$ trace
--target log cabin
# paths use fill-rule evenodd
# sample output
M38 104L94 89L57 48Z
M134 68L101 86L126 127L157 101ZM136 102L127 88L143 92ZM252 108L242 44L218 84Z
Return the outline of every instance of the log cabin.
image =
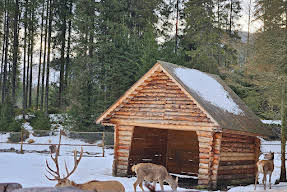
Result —
M255 175L255 165L260 155L260 141L259 136L264 137L273 136L272 131L265 127L260 120L244 103L223 81L219 76L206 73L200 71L161 61L158 62L95 121L99 123L114 127L114 151L113 176L127 176L132 174L130 168L135 164L142 162L149 162L164 165L170 173L197 177L197 185L202 187L215 188L222 185L233 184L245 184L254 183Z

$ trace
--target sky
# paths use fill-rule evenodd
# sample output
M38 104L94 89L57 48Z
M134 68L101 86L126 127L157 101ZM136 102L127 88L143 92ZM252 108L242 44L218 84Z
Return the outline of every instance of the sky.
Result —
M249 5L248 5L250 0L241 0L242 4L241 3L242 9L242 13L241 11L242 16L239 20L238 23L242 26L239 29L246 32L248 31L248 15ZM252 33L256 32L262 25L263 24L259 21L255 21L253 16L251 17L251 21L250 32ZM254 0L251 0L251 13L254 13Z

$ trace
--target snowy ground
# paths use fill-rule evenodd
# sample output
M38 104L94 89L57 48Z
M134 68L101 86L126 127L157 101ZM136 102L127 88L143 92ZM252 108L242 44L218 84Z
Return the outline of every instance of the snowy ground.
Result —
M57 183L47 180L45 177L46 172L45 167L45 161L48 160L49 164L53 165L48 154L42 153L32 153L18 154L10 152L2 152L0 155L0 182L16 182L20 183L25 187L36 187L53 186ZM97 146L84 146L85 155L82 159L75 173L69 178L79 183L82 183L93 179L100 180L118 180L124 185L127 191L133 191L133 184L137 178L134 177L130 178L112 177L113 149L107 149L105 151L106 157L99 157L102 152L102 148ZM79 152L81 147L67 146L62 146L59 161L61 162L60 167L64 168L64 160L66 161L70 170L73 166L73 160L72 151L76 148ZM279 141L263 141L261 148L262 152L274 151L275 152L280 152L280 148ZM272 183L274 184L276 179L278 179L280 174L280 154L275 154L275 160L274 158L275 168L272 177ZM31 136L37 143L58 143L58 136L36 137ZM250 185L248 186L230 187L228 191L235 192L240 192L253 191L255 185ZM39 151L48 150L48 146L25 145L23 150L35 150ZM71 144L88 144L81 141L68 138L63 135L62 143ZM287 183L282 183L278 185L272 185L272 188L277 191L287 191ZM21 145L13 144L4 144L0 143L0 149L8 149L12 147L19 149ZM259 180L260 184L257 187L257 191L263 191L263 186L261 182L263 176L260 176ZM0 134L0 140L3 141L7 140L8 135ZM171 190L169 186L165 185L165 190ZM178 191L188 191L185 189L178 189ZM159 184L156 189L160 189ZM197 190L187 190L190 191L199 191ZM95 154L90 156L86 154ZM94 157L96 153L98 157Z

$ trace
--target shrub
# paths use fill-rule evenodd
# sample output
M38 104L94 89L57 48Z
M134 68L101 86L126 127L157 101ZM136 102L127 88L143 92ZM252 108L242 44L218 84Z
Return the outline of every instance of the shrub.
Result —
M14 143L21 142L21 132L16 132L18 133L10 133L10 135L8 139L8 142L12 142ZM29 133L28 131L24 129L23 132L23 141L25 141L28 137L29 139Z
M104 144L107 145L114 145L114 133L110 132L105 132Z
M15 109L14 107L9 100L2 105L0 105L0 131L10 131L16 132L21 130L21 124L19 121L15 120Z
M51 124L49 120L49 117L44 114L46 113L42 112L36 112L34 117L31 119L31 126L32 126L34 130L50 130L51 128Z

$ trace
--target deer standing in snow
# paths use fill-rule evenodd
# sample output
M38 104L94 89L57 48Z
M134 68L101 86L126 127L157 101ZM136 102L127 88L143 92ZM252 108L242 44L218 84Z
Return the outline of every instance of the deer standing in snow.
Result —
M254 190L256 190L256 185L258 181L258 177L259 173L265 174L262 181L264 185L264 190L266 190L267 174L269 175L269 189L271 189L271 179L272 173L274 169L274 161L273 163L274 157L274 152L270 152L270 153L264 155L264 158L268 160L262 160L258 161L256 165L257 169L256 177L255 182L255 186Z
M158 181L161 187L161 191L164 191L163 182L166 181L171 187L173 191L177 191L176 190L178 183L178 179L177 177L175 181L172 177L167 171L167 169L163 166L150 163L140 163L136 165L134 165L131 167L132 171L136 173L137 177L137 179L135 183L133 184L134 186L134 192L136 192L136 188L138 184L139 185L143 192L144 192L143 185L142 187L143 181L153 182L153 185L155 189L156 183Z
M55 178L49 178L49 177L45 175L47 179L51 180L52 181L58 181L58 182L55 187L63 187L72 186L78 188L82 190L86 190L98 192L125 192L125 188L124 187L120 182L116 181L102 181L94 180L81 184L77 184L74 182L68 179L75 171L82 157L83 153L83 148L81 148L81 152L79 157L77 160L77 152L75 149L74 154L74 167L71 172L70 170L69 172L65 161L65 168L67 175L62 178L60 176L60 170L58 162L59 150L60 152L61 132L60 134L59 143L57 149L56 147L55 157L53 157L51 152L51 157L53 161L55 164L56 170L55 170L51 168L46 159L47 170L50 175L54 177Z

